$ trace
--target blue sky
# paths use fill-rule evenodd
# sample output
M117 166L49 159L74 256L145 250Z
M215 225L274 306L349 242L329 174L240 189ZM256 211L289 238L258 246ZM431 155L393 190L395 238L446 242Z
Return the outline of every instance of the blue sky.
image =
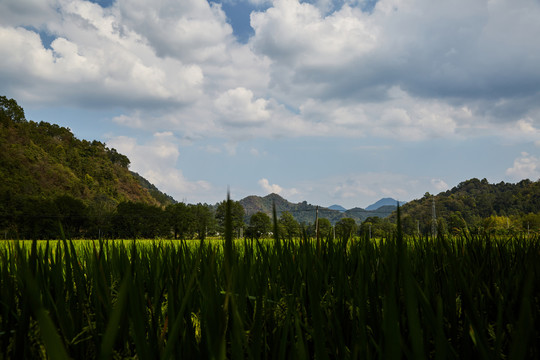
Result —
M476 176L494 182L540 178L540 26L540 2L532 0L500 1L361 0L277 1L257 0L164 0L157 2L138 0L5 0L0 5L0 94L16 99L24 108L28 119L48 121L68 127L80 138L102 141L131 158L131 168L179 201L215 203L225 198L228 186L234 199L275 192L294 202L304 201L325 206L366 207L384 196L406 201L421 197L425 192L438 193Z

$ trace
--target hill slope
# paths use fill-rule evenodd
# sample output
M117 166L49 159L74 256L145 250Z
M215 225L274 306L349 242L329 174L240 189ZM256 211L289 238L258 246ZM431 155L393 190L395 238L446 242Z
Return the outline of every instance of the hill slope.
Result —
M432 220L433 198L435 202L436 217L439 221L439 225L449 230L456 228L463 228L466 223L468 227L482 227L486 228L489 224L489 219L493 220L497 217L506 217L505 226L510 226L511 216L517 221L529 221L524 220L527 214L540 214L540 181L523 180L515 184L502 182L497 184L490 184L486 179L480 180L475 178L463 182L452 189L434 196L426 193L423 198L409 202L402 207L404 231L412 232L419 227L421 232L429 232ZM536 224L536 217L530 221L530 226L535 226L535 232L540 224ZM523 224L513 224L517 227L523 227Z
M160 192L145 179L129 171L129 159L115 150L107 148L102 142L94 141L78 140L69 129L45 122L35 122L25 120L24 111L14 100L0 97L0 179L0 197L5 198L23 197L50 198L68 195L89 205L95 202L108 203L112 206L123 201L132 201L163 206L173 202L173 199Z

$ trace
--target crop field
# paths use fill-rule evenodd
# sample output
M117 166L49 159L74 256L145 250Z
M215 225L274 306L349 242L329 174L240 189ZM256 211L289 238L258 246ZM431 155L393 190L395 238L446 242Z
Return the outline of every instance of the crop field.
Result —
M5 242L0 247L0 359L48 358L53 359L136 358L140 359L223 358L284 359L452 359L469 358L492 359L540 359L540 241L538 237L518 237L464 236L453 238L405 238L399 233L377 241L361 238L318 241L306 238L290 241L277 238L260 241L233 241L229 233L224 240L198 241L107 241Z

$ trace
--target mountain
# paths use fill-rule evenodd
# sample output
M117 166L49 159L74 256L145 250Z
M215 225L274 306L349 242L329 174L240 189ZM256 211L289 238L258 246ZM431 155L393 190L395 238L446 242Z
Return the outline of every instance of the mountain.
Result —
M273 204L275 204L277 216L279 217L285 211L290 212L297 221L301 222L310 223L314 222L316 210L317 206L309 204L305 201L301 203L292 203L277 194L273 193L264 197L256 196L249 196L239 201L243 208L244 206L246 222L249 222L249 218L258 211L263 212L272 217L273 208ZM334 210L330 210L325 208L320 208L319 215L324 214L326 215L323 217L334 217L338 216L339 212Z
M61 196L68 196L82 201L88 205L99 203L112 207L123 201L130 201L163 206L174 203L174 199L161 192L145 179L138 175L129 171L130 160L125 156L97 141L78 140L68 128L44 122L27 121L22 108L12 99L0 96L0 179L0 196L4 202L14 202L29 198L51 199Z
M346 209L340 205L334 204L336 205L329 206L328 209L335 210L342 212L344 212L348 209Z
M272 209L273 203L275 203L277 216L280 217L281 213L288 211L298 222L307 224L314 223L316 218L317 206L309 204L305 201L298 203L291 203L279 195L273 193L264 197L256 196L249 196L239 201L244 208L245 212L245 220L248 224L251 216L255 213L259 211L263 212L272 217ZM344 218L353 218L359 223L370 217L388 217L395 209L395 207L384 207L374 211L370 211L359 208L347 210L340 210L322 207L318 207L318 214L319 218L326 218L333 224Z
M475 178L462 182L450 190L434 195L427 193L420 199L411 201L402 207L402 223L405 231L410 233L418 231L430 232L433 215L433 204L435 204L435 211L439 226L444 227L449 230L454 229L462 229L466 224L469 229L478 228L492 228L497 221L501 222L503 228L525 229L529 227L535 231L540 230L540 181L523 180L515 184L502 182L495 184L491 184L485 179L480 180Z
M383 206L393 206L395 210L396 206L397 208L397 203L398 201L392 198L383 198L365 208L370 211L376 210L382 207ZM400 206L406 203L407 202L399 202Z

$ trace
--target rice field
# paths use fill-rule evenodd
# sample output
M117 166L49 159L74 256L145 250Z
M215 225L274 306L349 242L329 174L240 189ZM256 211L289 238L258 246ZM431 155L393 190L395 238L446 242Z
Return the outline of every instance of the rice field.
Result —
M519 237L466 236L451 238L403 238L400 232L378 241L361 238L317 241L306 237L292 241L275 238L262 241L233 241L229 231L224 240L200 241L105 241L11 242L0 245L0 359L109 359L113 358L164 359L196 358L303 359L525 359L540 358L540 238Z

